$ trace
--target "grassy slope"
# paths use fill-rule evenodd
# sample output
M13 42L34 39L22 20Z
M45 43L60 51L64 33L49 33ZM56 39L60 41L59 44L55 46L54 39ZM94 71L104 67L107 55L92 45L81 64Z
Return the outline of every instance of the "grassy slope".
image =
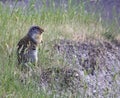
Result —
M52 41L56 40L57 39L66 39L79 40L83 40L83 41L88 37L102 39L101 34L107 31L106 30L106 29L102 27L101 22L96 20L95 19L94 17L86 13L84 13L84 6L81 5L76 7L77 6L69 6L68 10L64 11L63 9L59 9L59 7L56 11L53 5L51 8L46 8L46 5L43 5L41 9L37 12L34 8L34 3L32 3L29 7L26 11L26 12L21 8L13 8L12 10L8 7L4 8L1 4L0 7L0 75L0 97L4 97L13 98L13 96L17 98L45 98L50 97L45 94L40 92L36 92L34 85L31 82L26 85L23 85L19 80L19 73L15 67L16 63L16 54L15 56L16 47L15 47L20 38L24 36L31 25L38 25L45 29L45 32L43 37L44 41L44 46L40 46L43 47L40 49L39 56L41 59L40 65L47 67L48 66L56 63L59 64L59 60L58 62L51 62L48 60L50 57L49 52L48 54L45 50L41 50L45 47L49 50L49 46L53 45ZM79 13L75 13L77 9ZM52 98L52 94L51 97Z

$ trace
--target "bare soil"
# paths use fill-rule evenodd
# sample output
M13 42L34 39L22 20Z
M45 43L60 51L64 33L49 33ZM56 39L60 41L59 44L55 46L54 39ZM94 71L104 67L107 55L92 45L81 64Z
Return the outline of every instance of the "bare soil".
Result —
M119 42L115 43L110 42L106 41L97 41L99 40L94 41L78 42L66 40L60 40L59 42L55 44L54 48L56 52L56 54L63 58L63 62L66 62L67 66L63 67L56 67L44 69L41 73L40 77L40 81L39 83L40 87L47 88L49 92L51 88L53 90L57 91L55 92L63 93L68 92L66 93L78 94L83 95L85 92L85 96L88 97L96 98L97 95L100 98L104 98L105 96L109 98L110 98L113 96L115 96L115 98L119 98L120 92L119 94L120 86L120 49Z

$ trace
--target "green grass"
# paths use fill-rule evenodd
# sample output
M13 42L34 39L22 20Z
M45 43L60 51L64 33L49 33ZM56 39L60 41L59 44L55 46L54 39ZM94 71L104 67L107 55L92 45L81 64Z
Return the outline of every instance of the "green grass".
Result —
M94 38L102 39L104 34L103 33L107 32L107 29L103 27L101 21L97 21L95 17L91 15L84 12L84 7L81 3L79 6L73 5L72 4L72 0L69 0L69 5L67 10L60 8L55 9L54 4L52 1L49 8L46 7L45 0L43 0L43 5L37 12L34 8L34 0L32 0L30 5L29 6L26 10L23 10L23 8L17 8L16 5L17 1L12 9L8 7L10 6L5 6L4 8L0 2L0 97L3 98L53 98L54 94L53 92L53 95L48 95L44 92L37 92L36 88L32 80L28 81L30 82L25 85L23 84L19 81L19 73L17 69L15 68L16 62L16 45L19 40L26 34L28 30L31 25L38 25L42 27L45 31L43 35L43 39L44 43L40 48L39 54L40 60L39 62L40 66L45 67L62 64L58 59L54 60L50 59L53 58L50 52L49 52L54 43L55 40L63 39L67 39L76 40L76 41L80 40L84 41L87 37ZM67 98L70 97L69 94ZM109 29L108 32L110 31ZM116 31L115 34L117 33Z

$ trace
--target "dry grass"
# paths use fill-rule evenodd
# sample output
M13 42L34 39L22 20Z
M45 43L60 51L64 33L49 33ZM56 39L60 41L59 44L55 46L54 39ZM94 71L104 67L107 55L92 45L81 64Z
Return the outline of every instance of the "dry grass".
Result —
M57 58L53 60L51 59L52 57L51 53L47 51L51 51L51 47L54 45L54 41L56 40L63 39L67 39L77 41L84 41L90 39L103 39L103 38L102 34L107 31L105 27L103 27L101 22L96 20L94 17L88 14L84 13L84 8L83 10L82 5L78 5L81 7L77 7L80 9L77 9L76 6L71 6L70 8L72 7L72 9L68 9L68 11L64 11L63 9L59 9L55 11L52 11L53 8L46 8L46 5L43 5L43 6L39 12L41 13L39 13L33 8L34 2L28 7L24 13L23 8L19 8L15 7L11 10L8 6L4 7L0 3L0 75L1 73L0 80L0 97L2 98L6 98L4 97L12 98L13 96L16 98L29 98L27 97L36 98L53 98L54 94L54 93L50 96L48 95L44 92L37 92L34 84L34 80L29 80L28 84L24 85L19 81L20 72L16 69L16 45L20 38L24 36L28 30L31 25L38 25L42 27L45 31L43 35L44 44L40 46L39 56L40 58L39 62L40 66L44 67L48 67L54 65L55 66L60 64L60 62ZM77 13L73 13L76 12L76 9L81 12ZM51 61L55 61L56 62L51 62Z

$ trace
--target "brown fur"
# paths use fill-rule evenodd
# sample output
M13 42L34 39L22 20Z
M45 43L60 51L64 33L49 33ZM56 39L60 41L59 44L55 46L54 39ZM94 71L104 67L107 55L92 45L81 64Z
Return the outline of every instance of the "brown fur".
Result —
M18 42L17 47L17 53L18 65L23 64L27 62L29 62L29 60L28 60L30 55L28 54L30 53L34 54L32 52L35 50L37 53L37 49L39 44L42 40L42 33L44 30L40 28L39 32L41 32L35 36L35 40L38 42L33 42L35 41L31 40L30 35L27 35L31 32L32 32L32 30L30 31L29 29L29 31L25 37L24 37Z

